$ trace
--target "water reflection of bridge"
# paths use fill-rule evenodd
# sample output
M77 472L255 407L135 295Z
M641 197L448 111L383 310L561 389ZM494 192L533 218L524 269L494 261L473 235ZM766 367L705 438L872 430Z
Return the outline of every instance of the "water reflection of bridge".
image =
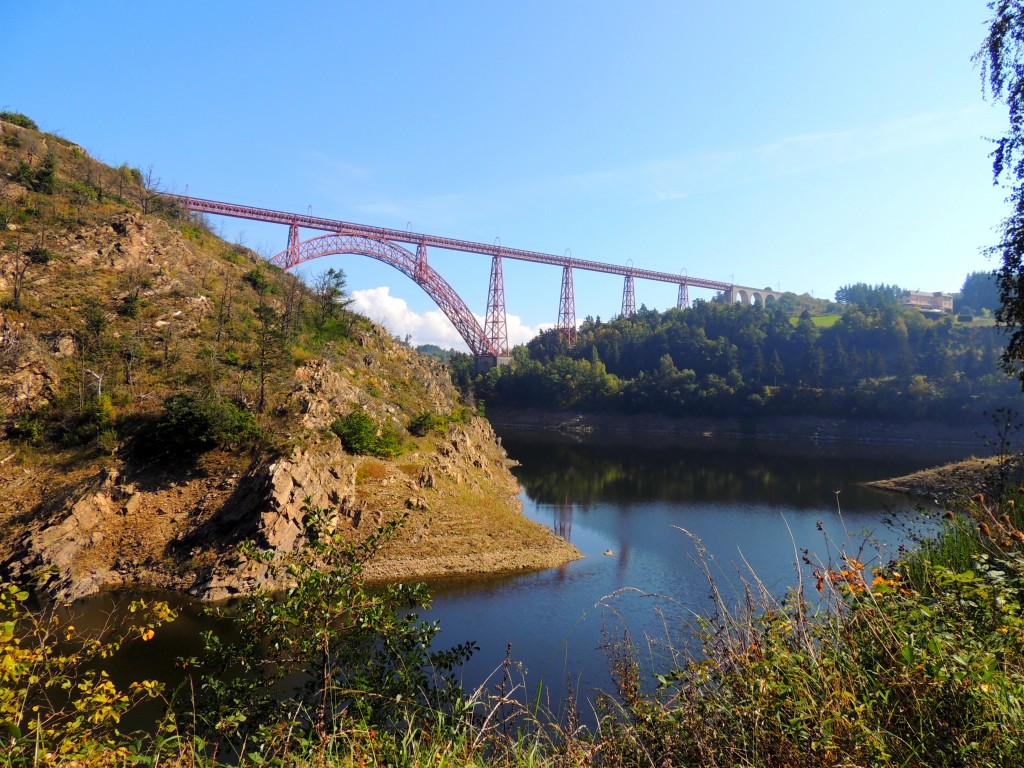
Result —
M567 496L563 501L554 505L553 514L552 530L560 537L567 541L571 541L574 507L573 503Z

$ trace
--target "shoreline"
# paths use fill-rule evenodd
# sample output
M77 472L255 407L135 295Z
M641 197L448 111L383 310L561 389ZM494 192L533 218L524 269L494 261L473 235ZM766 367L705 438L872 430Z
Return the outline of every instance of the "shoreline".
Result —
M923 452L958 453L964 457L992 453L983 437L984 431L971 425L936 422L895 423L872 420L829 419L811 416L751 418L723 417L675 417L611 414L538 409L488 409L487 417L496 432L504 438L523 436L561 441L584 442L608 439L618 442L650 445L654 437L658 444L688 446L752 444L763 443L772 451L788 450L801 454L810 449L821 452L866 450L876 455L889 449L905 452L908 447L919 447Z
M1007 489L1018 486L1024 477L1024 455L1005 456L1002 461L996 456L979 459L973 458L936 467L893 478L869 482L867 486L891 492L900 493L912 498L927 499L943 505L964 506L977 494L996 499Z

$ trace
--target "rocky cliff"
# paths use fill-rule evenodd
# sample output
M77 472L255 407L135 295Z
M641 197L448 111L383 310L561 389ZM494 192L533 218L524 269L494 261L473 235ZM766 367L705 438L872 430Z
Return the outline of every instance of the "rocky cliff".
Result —
M4 123L0 137L0 451L0 555L10 578L37 578L51 594L69 600L104 588L137 585L186 590L206 599L226 598L267 582L268 570L240 555L240 542L284 553L302 545L304 503L330 508L353 541L400 516L407 520L368 573L372 578L391 579L547 567L579 556L574 548L521 515L508 459L485 419L473 415L460 401L443 367L399 344L386 333L283 273L266 267L254 253L219 240L205 223L161 203L138 170L108 168L66 141ZM357 408L398 438L398 454L379 457L349 451L330 427ZM430 430L407 430L414 416L426 413L434 416ZM199 422L176 421L175 404L186 403Z

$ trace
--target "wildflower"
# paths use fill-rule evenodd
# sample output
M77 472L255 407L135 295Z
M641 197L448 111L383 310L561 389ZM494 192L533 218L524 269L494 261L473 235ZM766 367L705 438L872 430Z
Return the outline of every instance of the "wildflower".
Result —
M986 523L983 522L979 524L978 529L981 534L986 537L991 537L990 530Z

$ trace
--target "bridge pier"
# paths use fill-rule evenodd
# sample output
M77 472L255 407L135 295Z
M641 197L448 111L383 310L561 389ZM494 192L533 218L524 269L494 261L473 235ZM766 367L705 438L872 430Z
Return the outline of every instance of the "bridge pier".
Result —
M287 256L287 266L284 268L287 269L299 262L300 235L298 223L293 221L289 226L289 230L288 241L286 250Z
M501 256L496 254L492 259L487 308L484 329L485 335L498 356L507 356L509 349L507 327L505 294L503 284L503 270Z
M511 356L507 354L501 355L495 355L483 354L476 357L475 373L478 375L485 373L493 368L501 366L508 366L511 362Z
M677 309L688 309L690 306L688 295L688 284L684 282L679 284L678 288Z
M623 317L631 317L636 314L635 291L634 279L632 274L627 274L624 279L624 284L622 304L622 311L621 313Z
M758 289L747 287L732 285L729 289L723 292L723 297L727 303L740 303L745 305L766 306L782 297L783 293L766 289Z
M560 334L565 337L570 344L576 342L577 334L575 313L572 265L565 265L563 269L557 329Z

